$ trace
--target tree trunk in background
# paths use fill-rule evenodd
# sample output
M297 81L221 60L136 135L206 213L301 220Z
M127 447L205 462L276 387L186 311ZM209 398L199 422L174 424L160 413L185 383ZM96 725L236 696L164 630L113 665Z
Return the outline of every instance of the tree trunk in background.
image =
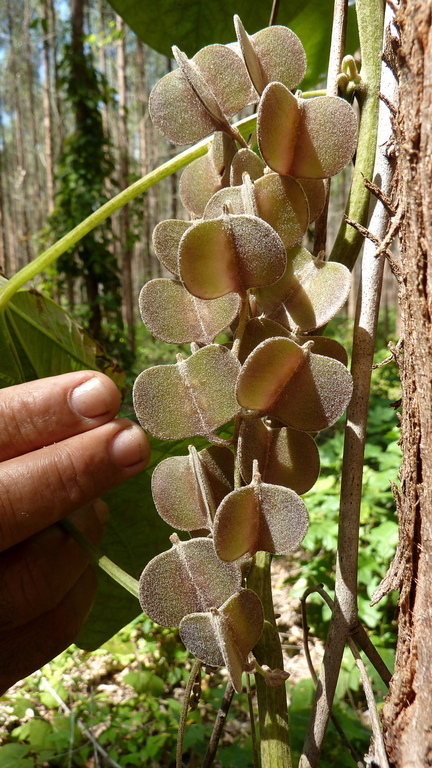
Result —
M8 29L10 38L12 89L15 106L16 122L16 148L17 166L15 170L15 195L17 204L16 208L20 219L20 229L14 233L19 239L23 245L22 254L24 263L28 263L32 260L33 254L28 213L28 188L27 171L24 153L24 144L22 116L22 107L20 89L18 82L17 57L15 43L15 26L13 16L13 11L10 0L7 0L6 8L7 12ZM19 266L24 266L23 262Z
M25 0L23 27L25 46L26 83L28 116L30 128L30 142L27 141L26 153L27 157L26 164L29 169L29 179L32 186L32 194L28 196L27 207L30 211L33 232L38 232L43 225L45 216L45 196L42 189L39 156L39 142L34 90L35 70L33 60L33 51L30 33L31 14L29 4L29 0Z
M395 768L423 768L432 764L432 620L431 600L432 544L432 311L432 36L430 0L401 0L397 20L401 35L398 57L400 84L400 100L396 123L397 170L397 199L404 213L400 234L402 280L400 296L404 345L399 361L402 381L402 438L403 462L400 474L401 490L396 494L399 512L400 542L394 568L394 586L401 585L399 608L399 630L395 671L383 714L385 740L391 766Z
M47 5L47 18L51 36L51 40L49 46L52 54L51 59L52 69L51 84L52 88L51 93L51 105L55 118L53 121L53 148L54 166L57 157L59 156L63 143L64 133L61 91L59 84L58 63L57 24L54 0L43 0Z
M129 205L124 205L120 212L120 230L122 277L123 299L123 314L128 330L128 339L131 351L135 352L135 330L134 315L135 297L133 289L132 272L132 261L133 249L130 242ZM119 101L119 153L120 157L119 172L119 178L121 190L128 185L129 170L128 151L126 80L126 57L124 33L124 21L117 15L117 28L120 34L117 44L118 97Z
M147 139L146 124L148 116L148 88L146 66L143 43L137 36L136 41L137 89L136 91L137 99L139 126L139 144L140 166L140 173L142 177L146 175L149 169L147 145ZM143 257L142 261L143 269L143 280L146 281L151 277L151 253L150 249L151 237L150 211L149 200L149 191L142 197L143 211L143 240L142 244Z
M43 48L43 71L44 75L43 86L44 134L45 132L45 154L48 213L52 213L54 206L54 166L53 133L51 99L52 88L51 77L51 68L49 39L49 35L51 30L50 21L50 17L47 0L42 0L41 12L44 25Z

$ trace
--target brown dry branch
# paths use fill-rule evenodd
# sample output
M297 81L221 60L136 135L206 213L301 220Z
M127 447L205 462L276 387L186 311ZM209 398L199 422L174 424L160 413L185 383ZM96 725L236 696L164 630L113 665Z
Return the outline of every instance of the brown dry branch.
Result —
M370 386L370 377L373 360L384 259L382 255L377 259L373 245L366 242L363 257L361 283L359 289L356 320L354 329L352 371L354 382L354 393L347 412L347 419L341 488L340 522L336 570L335 603L311 721L298 768L315 768L318 764L336 687L344 647L348 637L358 627L357 598L358 532L362 487L362 478ZM385 149L391 130L389 114L384 104L380 103L380 112L377 159L375 165L374 179L380 179L385 195L389 194L392 171ZM378 241L384 238L388 224L388 214L380 202L376 200L368 229ZM396 81L389 70L383 63L381 89L392 101ZM385 27L391 22L388 8Z

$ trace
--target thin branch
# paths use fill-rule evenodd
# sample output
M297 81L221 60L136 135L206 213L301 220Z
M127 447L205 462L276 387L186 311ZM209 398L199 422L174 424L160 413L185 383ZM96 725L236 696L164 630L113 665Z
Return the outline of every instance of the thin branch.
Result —
M380 768L389 768L387 757L385 749L373 690L363 661L359 653L354 638L348 635L347 642L359 670L371 720L373 736L377 751ZM305 591L301 601L302 605L302 610L303 626L307 628L307 632L304 628L305 648L306 649L308 630L306 612L306 600L309 594L316 592L324 599L332 612L334 611L334 603L323 587L323 585L318 585ZM331 714L331 718L347 747L359 766L363 765L352 748L342 729L338 722L336 726L334 714ZM317 682L317 678L309 654L308 665L315 683Z
M360 510L362 491L362 479L370 387L384 260L383 256L376 258L376 248L366 240L364 251L354 331L352 370L354 389L352 398L348 408L342 474L339 535L336 567L335 608L332 617L311 720L298 768L317 768L334 696L345 644L349 635L358 625L357 600L357 578ZM374 141L377 145L377 155L373 177L375 184L379 178L385 195L389 195L392 169L385 151L391 131L389 111L381 101L380 106L378 135L373 131ZM377 10L377 2L359 1L357 5L363 56L372 55L375 61L379 51L369 46L371 31L371 14ZM368 230L379 240L384 238L388 224L388 213L379 201L374 199L371 204L372 211ZM382 63L381 89L392 101L396 86L394 77L386 65ZM387 23L391 22L391 13L387 7ZM364 193L369 194L361 179ZM373 176L360 168L367 177Z
M219 742L226 720L233 697L234 693L234 689L230 680L227 684L224 695L221 702L207 749L202 766L202 768L210 768L215 758Z
M371 720L372 730L374 739L374 743L380 768L389 768L389 765L382 735L379 718L372 686L362 659L352 638L348 638L348 644L353 655L359 670Z
M251 738L252 742L253 758L254 768L259 768L260 764L258 746L256 733L255 722L253 707L251 686L250 681L250 674L246 672L246 688L248 700L249 716L251 728Z
M280 2L280 0L273 0L272 8L270 16L269 25L270 26L271 26L277 23L277 18Z
M189 703L191 694L196 680L201 671L202 666L202 662L196 659L195 658L185 690L183 704L178 727L178 734L176 756L176 768L182 768L183 764L182 758L183 754L183 742L187 716L189 708Z
M99 743L94 735L86 727L82 721L78 719L75 721L82 733L92 744L97 753L99 753L109 767L110 766L113 768L123 768L116 761L112 759ZM69 716L73 715L72 711L59 695L55 689L51 686L46 678L41 675L41 682L43 686L57 702L62 711Z

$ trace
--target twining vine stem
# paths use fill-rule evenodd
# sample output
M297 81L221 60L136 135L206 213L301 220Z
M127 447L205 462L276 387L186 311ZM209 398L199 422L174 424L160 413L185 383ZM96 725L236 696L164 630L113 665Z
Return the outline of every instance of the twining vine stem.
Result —
M371 372L372 368L384 261L384 255L376 256L376 247L368 240L365 244L354 331L352 369L354 393L347 411L347 419L341 489L340 521L336 570L335 603L313 711L300 761L299 768L317 768L336 687L344 647L350 633L354 633L358 626L357 603L357 577L360 511L362 488L362 479ZM390 195L391 166L386 153L386 146L391 134L388 108L380 104L380 132L378 140L378 149L374 172L374 182L379 181L385 195ZM389 223L388 212L381 202L375 199L371 203L372 211L369 229L380 241L384 237ZM359 0L357 5L361 35L368 37L373 6L377 10L379 3ZM381 89L393 102L395 85L393 76L389 69L383 64ZM379 47L375 52L375 60L380 64ZM377 87L375 97L378 103Z

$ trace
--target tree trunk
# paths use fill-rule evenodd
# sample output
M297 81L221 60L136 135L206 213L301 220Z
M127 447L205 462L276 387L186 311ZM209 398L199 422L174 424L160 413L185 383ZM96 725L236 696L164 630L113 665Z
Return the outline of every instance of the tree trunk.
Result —
M47 0L43 0L41 7L41 12L45 26L43 40L43 70L44 74L43 87L43 100L45 144L45 161L46 167L47 199L48 213L52 213L54 206L54 166L53 133L51 99L52 88L51 81L50 49L48 38L50 30L50 17Z
M10 0L7 0L6 8L8 27L10 38L11 72L12 80L12 89L15 107L16 123L15 121L16 131L15 136L16 142L17 164L15 171L16 186L15 191L17 202L17 208L21 222L20 225L21 230L19 234L20 240L24 245L25 263L29 263L33 257L31 241L31 235L28 216L28 185L26 164L24 154L24 135L22 117L22 107L20 89L18 81L17 60L15 41L15 27L13 15L13 10Z
M122 250L121 258L122 270L123 305L124 319L127 325L129 346L133 353L135 349L135 332L134 313L135 299L133 290L132 271L132 261L133 249L129 241L129 231L130 227L129 216L129 205L124 205L120 212L120 234ZM118 95L119 101L119 143L120 165L119 169L120 185L123 190L128 184L129 171L128 152L126 81L126 57L123 20L118 15L117 20L117 28L120 33L117 45Z
M139 125L139 143L140 165L140 173L143 178L148 172L149 168L146 124L148 116L148 87L144 46L141 40L137 37L136 42L137 88L137 101ZM151 237L149 191L143 196L143 242L142 246L143 252L143 278L146 282L151 276L151 253L150 249Z
M400 31L400 44L397 51L400 86L400 101L396 121L397 170L397 196L404 214L400 230L402 275L400 298L403 326L403 353L398 357L402 383L402 436L403 462L400 473L401 489L396 493L400 527L400 545L395 561L393 586L401 586L399 606L399 629L395 671L387 700L383 710L383 721L386 745L391 765L396 768L421 768L432 765L432 622L431 599L432 537L432 358L431 353L432 281L432 135L432 33L430 0L401 0L397 20Z

